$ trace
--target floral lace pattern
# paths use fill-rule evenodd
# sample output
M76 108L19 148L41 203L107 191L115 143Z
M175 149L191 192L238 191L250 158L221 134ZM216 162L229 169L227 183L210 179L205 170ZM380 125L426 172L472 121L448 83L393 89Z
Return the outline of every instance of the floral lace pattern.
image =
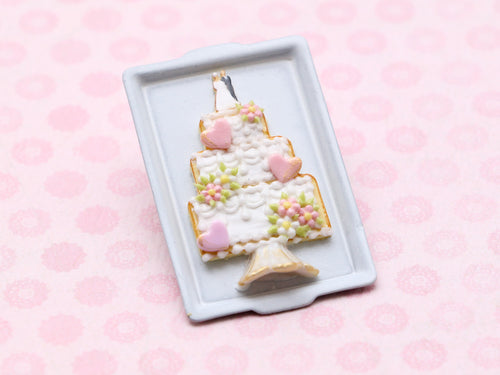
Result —
M314 203L314 198L306 199L305 195L303 192L297 197L289 197L287 193L282 193L280 201L269 205L274 214L267 217L271 225L267 232L271 235L275 235L284 236L291 240L294 236L306 237L308 232L313 229L318 229L323 225L323 221L319 216L319 206Z
M243 105L237 105L237 109L238 109L241 116L242 120L246 122L247 121L251 123L258 122L260 122L263 116L263 113L264 109L259 107L260 106L255 105L253 101L251 101L247 104Z
M238 173L238 168L235 168L228 170L224 163L220 163L218 169L215 174L211 174L208 176L200 176L199 181L195 185L199 193L196 197L196 200L201 203L205 203L213 207L215 207L218 201L224 204L232 195L234 190L240 189L241 187L236 181L236 177Z

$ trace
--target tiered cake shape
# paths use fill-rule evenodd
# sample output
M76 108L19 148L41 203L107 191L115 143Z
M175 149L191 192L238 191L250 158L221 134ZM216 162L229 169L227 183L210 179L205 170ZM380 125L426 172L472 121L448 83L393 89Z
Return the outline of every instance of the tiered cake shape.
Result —
M252 254L247 270L239 282L240 288L244 289L252 282L268 274L294 272L307 277L315 277L319 272L316 268L301 261L286 248L288 244L325 238L333 233L315 177L307 174L299 174L302 164L301 160L295 156L291 142L282 136L270 137L263 109L252 102L242 106L237 99L229 77L223 72L213 74L212 81L215 94L215 111L202 117L200 124L201 140L206 149L193 155L191 159L191 167L198 193L189 203L188 207L201 255L204 262L238 255Z

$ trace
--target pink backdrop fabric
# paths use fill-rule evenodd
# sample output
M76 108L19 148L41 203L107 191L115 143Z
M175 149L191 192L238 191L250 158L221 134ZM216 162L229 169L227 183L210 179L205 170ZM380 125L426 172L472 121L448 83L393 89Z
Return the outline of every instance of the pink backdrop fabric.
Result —
M500 182L500 1L422 1L396 0L366 1L237 1L0 0L0 80L2 89L0 111L0 375L35 374L109 375L114 374L223 374L438 373L491 374L500 372L500 235L498 197ZM172 59L194 48L226 42L254 42L297 33L308 39L379 274L375 287L322 298L307 308L270 316L243 314L195 326L187 320L153 201L120 76L126 67Z

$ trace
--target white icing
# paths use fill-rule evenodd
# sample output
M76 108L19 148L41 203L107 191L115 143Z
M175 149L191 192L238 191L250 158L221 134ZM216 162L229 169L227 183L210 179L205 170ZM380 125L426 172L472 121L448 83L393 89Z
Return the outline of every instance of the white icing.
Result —
M276 137L271 139L267 137L258 141L249 142L238 145L232 145L227 151L219 150L206 150L192 155L196 162L196 166L201 176L207 176L210 174L220 175L219 167L220 163L224 163L228 169L238 168L238 175L233 179L241 185L248 185L271 181L275 179L269 168L268 159L270 155L277 153L285 157L291 154L290 146L286 138L280 137Z
M327 226L323 226L320 230L311 230L307 233L306 237L311 240L318 238L321 238L331 236L333 233L333 229ZM295 237L291 242L295 244L303 241L303 239L299 237Z
M258 248L265 245L278 242L284 245L287 241L287 238L282 236L278 237L274 237L256 242L248 242L243 246L239 244L234 245L232 248L231 254L235 255L239 255L244 251L248 254L252 253ZM224 253L220 252L216 254L212 253L207 253L203 254L202 259L205 263L216 258L220 258L219 253ZM230 253L226 252L227 254L225 256Z
M223 117L228 121L231 126L232 134L232 144L237 145L251 141L260 141L264 139L268 139L267 135L263 132L264 128L263 123L256 121L252 123L243 121L237 109L230 109L226 111L207 115L202 117L203 124L206 129L212 128L218 118Z
M239 244L233 245L231 252L219 252L217 254L211 253L207 253L203 254L202 259L205 263L216 258L220 258L223 253L225 258L228 254L238 255L242 253L243 251L247 254L251 254L258 248L274 242L279 242L283 244L289 242L288 238L284 236L277 237L272 237L255 242L249 242L243 245ZM318 230L312 230L307 233L306 238L310 240L313 240L317 238L322 238L331 236L333 232L332 228L325 226ZM295 245L296 244L304 241L304 238L296 237L289 241Z
M216 257L211 253L206 253L202 255L202 260L205 262L207 262L211 260Z
M276 224L278 228L278 234L281 235L288 237L290 239L294 238L296 235L296 230L299 226L300 225L298 222L287 216L283 218L278 219ZM282 225L286 222L288 222L292 225L287 229Z
M303 192L307 200L314 197L315 185L310 176L299 176L285 183L278 182L270 171L268 160L270 155L277 153L285 157L291 156L291 147L286 138L280 137L269 138L264 129L263 121L250 123L242 120L238 110L235 106L237 102L232 98L223 82L214 81L217 111L202 117L204 128L209 129L214 125L216 120L222 117L230 123L232 134L232 144L228 150L206 150L192 155L200 176L215 175L213 183L220 186L223 173L230 178L230 182L235 182L244 187L233 191L225 203L219 201L212 207L193 198L191 202L198 220L198 229L202 232L207 231L213 221L220 221L225 224L229 234L230 250L213 253L204 253L201 259L205 262L215 259L222 259L231 255L248 254L267 244L278 242L283 245L330 236L333 230L325 225L320 228L308 230L305 238L296 235L296 230L299 226L298 221L286 217L277 219L277 236L272 236L267 232L271 225L267 216L275 214L269 206L272 203L278 203L283 192L296 199ZM239 168L235 177L231 173L232 168ZM223 172L219 169L222 162L227 170ZM229 183L223 185L223 189L229 189ZM285 220L291 223L283 227Z
M249 242L257 242L270 239L271 235L267 232L271 225L267 216L274 213L269 207L270 204L279 202L283 191L291 197L298 197L303 191L307 200L314 197L315 185L309 175L297 177L285 183L274 181L270 183L261 183L236 190L224 205L219 201L214 208L195 199L191 201L198 219L198 229L203 231L210 227L210 223L217 220L223 222L227 227L230 243L233 247L232 254L239 254L244 250L248 253L255 249ZM296 223L287 230L283 231L278 230L278 234L285 235L295 243L305 240L295 236ZM314 229L308 232L307 237L312 239L321 236L329 235L322 229L320 230ZM281 219L278 224L285 220Z

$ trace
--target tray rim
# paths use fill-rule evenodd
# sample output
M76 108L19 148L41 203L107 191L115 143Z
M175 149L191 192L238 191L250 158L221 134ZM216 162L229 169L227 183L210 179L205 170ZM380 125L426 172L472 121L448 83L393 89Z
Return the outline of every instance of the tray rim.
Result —
M373 260L371 256L359 213L330 119L306 39L300 36L290 36L251 44L226 43L193 50L180 57L173 60L128 68L123 73L122 77L140 145L142 155L165 237L187 315L193 321L203 321L246 311L253 311L260 314L267 314L299 308L313 303L316 298L328 294L363 287L374 283L377 277ZM190 66L200 68L200 65L208 65L227 60L236 62L238 55L247 56L257 52L270 56L293 50L297 51L303 56L301 68L307 73L321 111L322 120L330 125L328 133L340 172L348 208L356 223L353 229L363 242L362 251L368 262L368 268L362 272L354 270L348 274L307 284L298 285L280 293L263 293L253 296L231 298L210 302L202 301L197 294L189 289L185 275L180 274L182 261L175 251L171 251L176 245L165 213L158 209L163 198L159 195L153 162L154 156L148 148L145 126L151 125L149 119L137 103L141 100L145 101L141 85L152 82L155 76L165 71L176 72ZM271 300L273 307L268 309L269 300ZM236 298L240 303L233 303ZM196 275L190 275L194 279Z

